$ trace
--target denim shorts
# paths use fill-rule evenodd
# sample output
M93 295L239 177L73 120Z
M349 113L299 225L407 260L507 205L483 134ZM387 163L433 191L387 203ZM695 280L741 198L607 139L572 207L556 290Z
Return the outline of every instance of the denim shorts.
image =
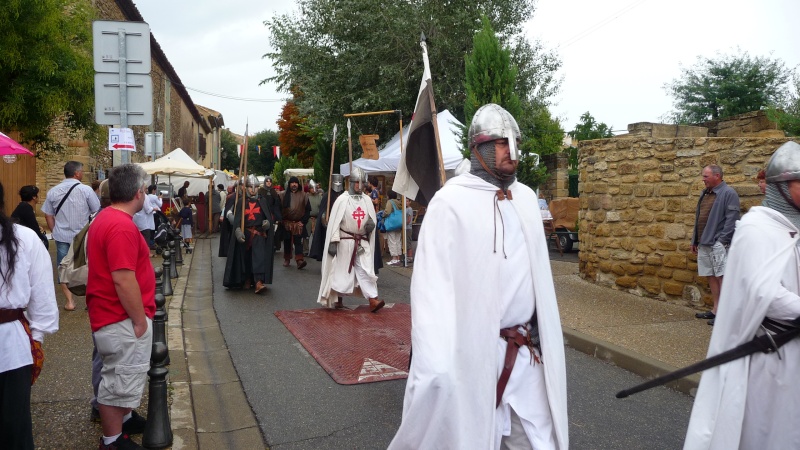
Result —
M701 276L709 276L722 277L724 274L727 256L727 249L722 243L718 242L713 245L714 246L703 245L698 246L698 274Z
M102 360L101 379L98 389L97 400L99 404L128 408L135 408L139 406L144 389L147 382L147 373L150 368L150 362L152 342L152 321L148 318L148 329L139 339L135 337L132 321L128 319L108 325L96 331L93 335L97 350Z
M56 267L58 267L63 259L68 253L70 249L71 245L70 243L56 241L56 248L57 252ZM58 270L56 270L57 279L60 283L60 279L58 277Z

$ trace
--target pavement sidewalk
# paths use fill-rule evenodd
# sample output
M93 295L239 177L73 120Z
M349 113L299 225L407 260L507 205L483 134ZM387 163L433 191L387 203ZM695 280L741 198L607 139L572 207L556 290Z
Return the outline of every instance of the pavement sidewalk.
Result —
M167 333L171 359L169 381L171 426L174 434L173 449L265 448L264 441L230 357L213 308L213 284L211 279L212 239L198 239L193 254L184 254L184 265L178 267L179 278L173 280L174 295L167 302L168 314ZM595 285L580 279L577 262L551 261L565 339L569 346L647 378L651 378L701 360L705 357L712 327L694 317L696 310ZM45 340L44 348L46 359L44 369L32 392L32 409L34 420L34 438L38 449L95 448L101 432L99 425L89 421L91 390L91 338L84 298L76 296L77 310L72 312L61 311L60 331ZM683 393L693 394L699 381L699 374L669 385ZM410 278L414 267L383 267ZM139 413L147 414L147 393ZM58 289L59 306L66 303ZM153 264L161 264L162 258L156 257Z

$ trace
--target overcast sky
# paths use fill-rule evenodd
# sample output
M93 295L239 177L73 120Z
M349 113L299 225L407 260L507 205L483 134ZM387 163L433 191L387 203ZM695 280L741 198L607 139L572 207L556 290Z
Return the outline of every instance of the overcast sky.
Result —
M679 76L681 66L692 66L698 56L714 56L716 52L731 53L739 48L753 56L771 56L783 60L790 69L800 66L800 34L795 23L800 14L800 1L796 0L605 0L539 0L535 14L526 27L529 38L541 40L548 48L556 49L562 60L563 86L551 110L560 119L565 130L572 130L581 114L588 111L599 121L623 132L631 122L656 122L672 108L671 100L663 89L664 84ZM230 0L226 2L203 0L133 0L195 102L222 113L227 127L242 135L249 120L250 134L266 129L278 130L276 125L286 94L276 92L274 84L259 86L259 82L272 74L271 62L261 56L269 51L268 30L262 23L275 15L294 11L295 3L291 0ZM260 102L232 100L202 93L197 90L224 96L272 101ZM418 92L409 92L411 98Z

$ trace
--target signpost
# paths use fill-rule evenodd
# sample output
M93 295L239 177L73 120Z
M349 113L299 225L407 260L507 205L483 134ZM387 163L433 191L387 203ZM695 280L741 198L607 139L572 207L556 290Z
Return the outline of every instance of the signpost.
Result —
M103 125L120 125L120 129L128 129L132 125L148 125L152 123L152 81L149 74L151 70L150 41L150 26L145 22L95 21L93 25L93 49L95 76L95 99L96 123ZM130 151L135 151L135 146L127 149L128 143L119 144L117 150L128 150L120 153L120 164L130 163ZM109 148L114 134L109 134Z

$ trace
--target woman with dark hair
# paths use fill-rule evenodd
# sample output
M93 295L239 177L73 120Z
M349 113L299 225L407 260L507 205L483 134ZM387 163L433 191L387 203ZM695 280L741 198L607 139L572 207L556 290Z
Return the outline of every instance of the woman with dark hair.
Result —
M0 182L0 356L0 441L3 448L16 449L34 449L30 402L31 386L40 372L44 358L41 345L44 335L58 331L58 307L56 302L50 255L41 244L37 235L30 229L13 223L5 214L4 189Z
M21 201L11 215L15 222L31 229L37 234L44 244L45 248L49 248L49 244L47 236L42 230L36 219L34 210L35 206L38 201L39 188L33 185L26 185L21 188L19 192Z

